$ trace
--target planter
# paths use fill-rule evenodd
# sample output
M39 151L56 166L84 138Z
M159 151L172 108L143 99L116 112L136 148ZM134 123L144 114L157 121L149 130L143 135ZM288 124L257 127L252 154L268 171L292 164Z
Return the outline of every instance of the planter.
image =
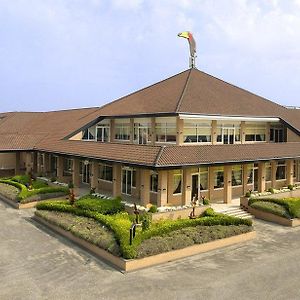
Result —
M67 194L59 192L61 193L51 193L47 194L35 195L26 199L27 200L31 200L25 203L15 202L15 201L4 196L0 194L0 200L2 200L4 202L17 209L21 209L32 208L36 206L39 202L50 199L55 200L55 198L62 197L60 196L64 196ZM35 197L37 196L45 196L43 197Z
M253 208L249 206L248 208L248 212L255 216L255 218L261 219L267 221L268 221L279 224L280 225L292 227L295 227L300 225L300 219L287 219L283 217L267 212Z
M250 240L256 238L256 232L254 231L218 240L213 241L203 244L195 245L181 249L159 254L144 258L127 260L113 255L106 251L84 240L77 237L71 233L35 215L33 219L50 229L67 238L79 246L90 252L94 255L107 262L114 267L122 271L128 272L172 261L205 252Z

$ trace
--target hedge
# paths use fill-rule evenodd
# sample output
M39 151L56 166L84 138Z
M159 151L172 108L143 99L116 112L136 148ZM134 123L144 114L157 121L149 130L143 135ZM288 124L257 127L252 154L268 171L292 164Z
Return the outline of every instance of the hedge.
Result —
M267 212L289 219L292 217L290 215L284 206L273 202L270 202L258 201L251 204L251 207L259 210Z
M142 231L140 227L138 229L132 245L129 245L129 232L132 222L128 213L124 212L113 215L104 215L95 211L87 210L70 205L68 201L47 201L38 203L36 208L39 210L44 210L59 211L92 218L101 223L113 231L120 246L122 256L128 259L137 257L137 247L145 240L155 236L160 236L175 230L190 227L194 227L200 225L207 226L218 225L222 225L226 226L231 225L243 225L252 226L252 221L250 220L237 218L218 214L215 216L210 216L193 219L163 220L152 224L148 230Z
M81 198L81 199L75 202L75 206L82 209L87 210L95 211L104 214L104 215L109 214L115 214L119 212L124 211L124 206L121 202L121 199L119 198L109 200L105 199L101 199L97 198L98 199L92 198Z
M300 218L300 198L284 198L280 199L272 198L260 198L262 199L254 198L250 198L248 203L251 207L252 205L252 204L259 201L266 202L270 202L275 203L284 207L292 219L293 218Z
M61 192L66 194L69 192L68 188L64 187L50 187L48 186L37 189L32 190L28 190L26 186L16 181L10 180L0 180L0 182L4 183L17 187L20 191L17 198L21 201L20 202L25 199L32 196L40 194L45 194L50 193Z

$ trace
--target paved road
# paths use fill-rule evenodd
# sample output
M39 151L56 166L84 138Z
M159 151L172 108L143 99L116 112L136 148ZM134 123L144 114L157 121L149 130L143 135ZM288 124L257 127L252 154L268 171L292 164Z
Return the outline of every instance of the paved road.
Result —
M0 202L0 299L120 299L231 299L300 299L300 228L293 229L283 227L256 220L255 226L259 236L256 240L199 255L162 265L127 274L122 274L71 243L30 220L33 210L15 210Z

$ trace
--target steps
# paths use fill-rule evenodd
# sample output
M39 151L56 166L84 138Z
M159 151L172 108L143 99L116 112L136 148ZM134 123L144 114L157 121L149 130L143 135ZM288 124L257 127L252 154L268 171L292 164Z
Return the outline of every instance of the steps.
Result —
M244 219L251 219L254 217L251 214L245 211L238 207L229 207L221 210L216 211L223 214L230 216L236 217Z

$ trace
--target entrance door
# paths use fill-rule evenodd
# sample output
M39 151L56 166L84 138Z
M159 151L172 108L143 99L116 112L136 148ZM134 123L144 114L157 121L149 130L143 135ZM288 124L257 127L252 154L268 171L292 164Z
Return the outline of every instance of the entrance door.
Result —
M223 128L223 143L226 144L234 144L234 140L235 132L234 128Z
M90 165L88 162L87 164L83 163L82 166L83 170L82 168L82 183L89 184L90 182Z
M193 174L192 177L192 188L191 199L192 201L195 196L197 201L198 198L199 196L199 174Z
M253 187L254 191L258 191L258 168L254 168L254 174L253 183Z
M124 194L131 195L132 191L132 177L133 173L131 169L123 169L122 172L122 193Z

